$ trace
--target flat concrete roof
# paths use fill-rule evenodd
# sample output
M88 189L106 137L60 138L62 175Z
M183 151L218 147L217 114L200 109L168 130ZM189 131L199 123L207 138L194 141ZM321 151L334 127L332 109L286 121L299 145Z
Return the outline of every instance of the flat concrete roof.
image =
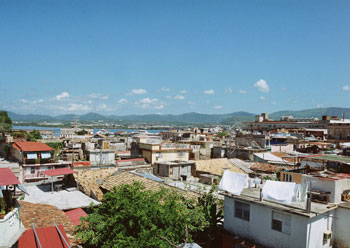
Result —
M29 194L30 195L25 195L24 201L33 203L48 204L56 207L61 210L66 210L78 208L84 208L88 207L92 202L95 206L101 203L89 197L83 193L77 190L75 191L70 191L70 192L66 190L56 191L51 192L51 185L39 185L37 186L27 186L26 188Z
M226 196L236 199L264 206L281 211L288 212L294 214L301 215L307 217L312 218L320 214L325 213L338 207L338 204L324 204L312 202L311 205L311 212L309 213L306 212L306 202L293 202L289 205L269 200L264 200L260 201L260 188L245 188L240 195L233 195L227 192L221 193Z

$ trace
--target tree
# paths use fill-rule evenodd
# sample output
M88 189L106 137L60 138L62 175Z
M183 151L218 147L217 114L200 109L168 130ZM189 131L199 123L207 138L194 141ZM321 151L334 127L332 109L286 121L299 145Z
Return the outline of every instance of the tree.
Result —
M86 217L77 229L77 237L82 239L84 247L92 248L99 247L146 247L169 247L170 243L179 244L185 241L192 242L194 234L198 231L203 229L207 224L201 207L194 204L194 201L186 199L181 195L173 191L163 188L158 191L146 191L142 184L136 182L132 185L123 185L104 195L102 204L93 208L93 213Z
M8 131L12 129L12 121L10 117L9 117L7 112L5 111L0 111L0 131Z
M229 133L225 131L221 131L223 132L218 132L216 136L220 137L224 137L229 136Z
M84 135L88 134L88 130L87 132L85 129L82 130L74 132L78 135Z
M219 199L215 196L215 192L217 192L217 186L213 185L209 192L203 192L198 199L198 205L202 207L205 218L208 223L204 230L198 232L196 238L197 242L205 245L202 247L215 247L216 241L215 239L216 235L216 231L219 224L223 224L224 213L223 210L224 205L224 201Z
M39 131L34 129L33 131L29 132L26 136L26 140L29 141L35 141L39 139L42 139L42 137Z

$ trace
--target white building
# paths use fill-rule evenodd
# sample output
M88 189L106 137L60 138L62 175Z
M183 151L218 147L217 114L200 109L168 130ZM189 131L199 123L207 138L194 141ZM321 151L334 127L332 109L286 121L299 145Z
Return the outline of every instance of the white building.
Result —
M312 202L310 212L306 211L306 202L294 202L288 205L266 200L260 200L260 193L258 188L244 189L241 195L233 195L228 193L224 193L225 198L224 209L224 228L235 235L252 240L256 243L269 247L283 248L316 248L331 247L335 244L339 247L350 247L349 230L349 224L350 204L339 207L335 204L321 204Z
M115 164L115 152L111 150L106 150L94 149L96 150L86 151L86 152L88 159L89 160L91 165L110 165Z

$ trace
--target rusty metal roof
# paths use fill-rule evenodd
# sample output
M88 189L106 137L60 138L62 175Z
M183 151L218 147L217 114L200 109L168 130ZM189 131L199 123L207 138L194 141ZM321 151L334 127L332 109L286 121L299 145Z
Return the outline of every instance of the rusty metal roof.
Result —
M43 171L44 174L48 176L57 176L70 174L77 173L79 172L73 170L69 168L61 168L59 169L55 169L51 170Z
M21 184L20 183L14 173L8 168L0 168L0 186L15 185Z
M17 141L12 144L12 146L18 150L26 152L35 152L46 151L50 151L54 150L53 148L41 142L28 142L30 141L21 142Z
M37 228L35 230L37 234L37 239L33 229L28 230L24 232L24 233L18 241L18 248L38 248L38 240L39 240L42 248L50 247L51 248L68 248L68 247L64 242L55 226L49 226L51 227ZM68 240L68 238L64 229L62 225L59 225L58 228L66 240Z

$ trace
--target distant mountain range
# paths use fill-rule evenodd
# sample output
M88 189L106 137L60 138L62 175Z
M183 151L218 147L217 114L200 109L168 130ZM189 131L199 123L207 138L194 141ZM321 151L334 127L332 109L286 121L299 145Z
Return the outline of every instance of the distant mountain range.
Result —
M177 115L170 115L172 114L164 115L151 114L143 115L127 115L123 116L113 115L103 115L96 113L89 113L82 115L78 115L70 114L54 116L30 114L25 115L12 112L8 112L9 117L14 121L32 122L53 121L62 121L67 122L72 120L74 116L78 116L80 121L84 122L89 121L97 121L101 120L106 121L121 121L136 122L159 123L212 123L231 124L244 121L249 121L254 120L255 114L241 111L227 114L203 114L194 112ZM337 116L341 117L344 112L346 118L350 118L350 108L345 108L331 107L329 108L325 108L309 109L297 111L280 111L269 114L269 118L277 120L282 116L289 116L291 115L297 118L314 117L320 118L324 115Z

